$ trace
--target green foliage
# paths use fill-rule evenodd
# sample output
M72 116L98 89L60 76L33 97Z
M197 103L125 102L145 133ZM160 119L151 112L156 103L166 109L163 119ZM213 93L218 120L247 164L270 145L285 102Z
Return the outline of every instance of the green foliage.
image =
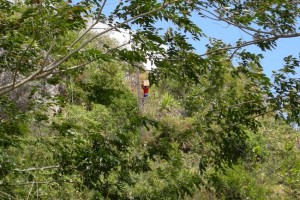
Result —
M249 146L253 149L249 153L245 155L242 161L230 168L226 168L224 171L212 172L208 175L211 176L211 187L214 188L216 195L221 199L297 199L298 195L297 191L299 187L297 175L299 171L298 153L297 144L298 133L290 127L279 121L273 121L270 117L262 120L263 124L256 135L250 134Z
M224 174L220 173L218 176L214 175L211 179L219 199L228 199L226 200L235 199L267 199L270 195L271 191L266 187L260 185L258 177L252 177L254 176L242 166L238 165L232 168L228 168Z
M5 97L1 97L0 100L0 158L0 185L4 184L8 181L7 177L16 165L16 158L12 157L11 156L8 151L11 148L15 147L19 147L19 142L21 137L28 131L26 121L25 116L20 113L18 109L10 100ZM10 188L4 186L3 191L10 193Z
M192 198L199 191L207 191L222 199L296 199L299 195L299 170L298 141L293 130L282 121L299 125L299 80L289 75L296 75L299 59L287 55L283 68L274 74L274 84L262 71L261 60L263 56L248 52L244 47L255 44L263 51L275 49L277 38L299 37L297 22L299 15L298 4L288 1L201 1L197 0L185 1L125 0L118 3L113 10L105 10L107 1L82 0L74 4L59 0L34 1L16 1L0 0L0 199L179 199ZM227 44L218 39L206 36L199 25L193 21L195 16L218 20L238 27L254 37L248 41L241 39L232 44ZM150 97L143 101L143 107L138 107L138 97L125 84L124 78L143 62L149 61L158 67L150 72L151 92ZM126 44L118 44L102 35L113 31L128 31L131 35L132 48L123 48ZM205 54L199 56L193 42L209 38ZM110 28L96 33L88 32L99 22L105 22ZM47 94L47 89L52 90L48 84L63 89L56 95ZM93 19L97 22L86 30L86 23ZM25 106L20 105L19 100L27 101ZM281 120L274 123L272 116ZM165 22L170 28L164 29ZM238 59L233 64L232 57ZM268 117L263 121L262 116Z
M274 88L276 92L272 97L273 98L271 102L274 103L274 109L279 110L276 117L284 119L289 123L295 123L299 124L299 116L300 112L299 107L299 90L300 86L299 83L299 79L290 76L296 74L296 68L300 66L300 61L296 57L289 56L284 59L285 63L286 63L284 67L277 72L274 72Z
M142 119L139 115L135 105L137 105L136 98L124 87L119 65L112 63L108 63L107 65L103 65L99 68L92 66L86 69L84 73L79 77L81 81L77 81L70 89L74 89L72 94L72 98L77 100L72 102L78 104L66 106L61 116L56 118L54 127L59 133L57 147L59 153L54 156L61 168L58 172L58 176L66 176L79 177L83 185L89 189L96 191L93 198L125 199L130 198L136 198L140 199L147 198L151 199L162 198L182 198L187 194L192 195L195 191L195 187L200 185L200 180L197 172L193 167L184 165L182 154L178 147L180 140L179 135L174 137L177 141L173 144L169 144L169 137L159 137L160 133L169 135L175 127L170 130L162 125L158 125L157 130L152 130L158 133L158 138L152 143L150 142L145 149L141 148L139 127L140 128ZM118 96L113 93L98 92L100 88L122 91ZM102 96L93 96L96 98L89 98L90 94ZM111 99L111 101L101 101L101 99ZM145 118L146 124L152 120ZM157 181L162 183L162 185L156 185ZM181 169L188 167L185 171ZM149 180L146 183L145 178Z
M164 94L166 95L163 95L161 102L161 108L164 109L169 110L173 107L176 107L176 105L174 101L175 101L172 96L168 93Z
M57 38L58 42L62 42L64 37L68 35L70 31L82 29L85 25L85 21L81 13L86 10L81 6L73 6L69 5L63 1L44 1L44 3L39 5L35 5L28 1L14 4L6 0L1 0L1 5L7 5L0 8L1 22L1 35L3 35L0 40L1 47L4 52L1 56L0 68L4 71L15 70L22 75L26 75L35 70L40 66L46 64L44 60L45 55L50 46L53 41L53 38ZM59 51L57 47L56 57Z

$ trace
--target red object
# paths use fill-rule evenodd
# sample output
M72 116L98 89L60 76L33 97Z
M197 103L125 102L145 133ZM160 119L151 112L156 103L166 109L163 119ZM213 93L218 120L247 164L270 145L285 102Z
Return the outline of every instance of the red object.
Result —
M147 97L148 96L149 88L150 87L145 86L142 88L144 93L144 97Z
M143 87L144 94L148 94L149 90L149 87Z

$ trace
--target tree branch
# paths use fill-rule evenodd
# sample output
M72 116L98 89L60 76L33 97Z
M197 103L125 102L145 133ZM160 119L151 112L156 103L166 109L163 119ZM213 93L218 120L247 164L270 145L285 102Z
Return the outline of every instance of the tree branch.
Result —
M14 169L14 171L21 172L31 171L44 170L51 169L55 169L59 168L59 165L55 165L57 166L53 166L41 167L37 168L39 167L33 167L25 169Z
M39 184L43 184L58 183L73 183L75 182L64 180L54 180L52 181L42 181L38 182L40 181L27 182L12 184L4 184L2 185L11 186L22 186L26 185Z
M162 4L164 5L158 8L139 15L133 17L120 23L97 34L81 44L80 46L69 53L58 61L54 63L53 64L52 68L55 68L71 57L73 54L77 52L88 44L96 38L109 32L120 27L121 26L136 19L153 13L158 12L158 11L163 9L165 4Z
M5 192L1 191L0 190L0 194L2 194L10 198L17 199L15 197Z
M299 37L300 35L300 33L295 33L293 34L288 34L274 35L273 37L267 38L260 38L250 41L245 42L239 45L227 47L221 48L204 53L206 54L202 54L199 56L203 56L207 55L220 51L225 51L240 48L248 46L255 44L258 44L260 42L270 41L274 41L281 38L286 38Z
M129 40L128 42L121 44L120 45L110 49L105 52L105 54L106 54L116 49L118 49L122 47L128 45L126 44L130 44L131 41Z
M29 200L29 198L31 194L32 190L34 186L34 184L33 182L27 196L27 200Z
M25 55L25 54L32 46L35 41L35 37L34 37L30 44L29 44L25 50L22 54L20 58L17 62L19 65L20 63L23 59ZM14 90L14 86L16 81L16 79L18 71L16 66L13 78L13 88Z
M48 51L44 60L44 62L37 71L36 71L26 78L21 80L16 83L13 82L13 83L5 85L1 87L0 88L0 95L2 95L13 90L18 87L19 87L32 80L39 74L42 72L43 72L44 67L46 62L49 57L52 50L55 45L56 40L54 36L54 39Z
M108 0L104 0L104 1L99 11L95 22L94 23L93 22L91 26L84 31L84 33L83 33L76 39L75 39L69 47L70 48L72 47L87 34L98 22L99 24L100 17L102 13L103 9L104 8L107 1Z
M48 71L52 71L64 62L70 58L70 57L83 48L92 41L96 38L109 32L120 27L121 26L136 19L159 11L160 10L164 9L168 4L169 3L164 2L160 7L149 11L145 13L140 14L122 22L97 34L81 44L79 47L70 52L59 60L58 61L54 61L47 70ZM36 71L26 78L19 81L15 84L14 88L15 88L19 87L32 80L38 75L44 72L42 67ZM7 93L13 90L12 88L12 84L7 84L7 85L0 87L0 95L2 95ZM41 76L39 77L43 77L45 76Z
M240 48L236 48L230 56L228 60L231 60L236 53Z
M242 26L244 25L234 23L227 19L217 15L210 11L206 9L200 8L200 10L202 10L208 13L214 17L216 18L214 18L207 16L209 18L216 21L222 21L239 28L243 31L245 32L244 28L245 29L248 29L246 30L261 34L274 35L274 33L272 32L258 30L248 26ZM247 32L246 33L251 35L253 35Z
M42 67L42 70L44 68L50 56L50 54L55 45L56 41L56 36L54 36L53 41L47 53L46 52L46 56L41 67Z

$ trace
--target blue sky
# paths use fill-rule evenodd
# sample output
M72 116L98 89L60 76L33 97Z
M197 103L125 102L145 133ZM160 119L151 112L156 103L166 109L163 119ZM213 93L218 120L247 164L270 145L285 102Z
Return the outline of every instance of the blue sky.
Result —
M262 65L264 68L264 72L270 77L272 73L272 70L277 70L284 65L283 58L289 55L292 55L299 58L300 48L300 37L296 38L291 38L281 39L277 40L277 47L270 51L261 51L257 46L253 45L246 48L248 50L254 53L259 53L263 55L265 59L262 59ZM237 28L232 26L227 26L227 24L220 22L213 21L206 19L201 18L198 22L204 32L208 35L222 40L227 43L234 43L240 38L247 40L252 39ZM199 42L202 46L205 44L205 40L203 43ZM300 73L300 69L296 71Z

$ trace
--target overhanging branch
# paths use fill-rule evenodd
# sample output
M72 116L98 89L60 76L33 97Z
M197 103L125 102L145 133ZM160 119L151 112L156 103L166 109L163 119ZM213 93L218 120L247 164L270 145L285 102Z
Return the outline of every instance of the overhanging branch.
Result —
M221 48L204 53L206 54L202 54L199 56L203 56L215 53L219 51L226 51L234 49L239 49L248 46L260 43L261 42L274 41L281 38L288 38L299 37L300 35L300 33L295 33L293 34L288 34L274 35L273 37L265 38L258 38L254 40L248 41L241 44L240 45L232 46Z
M14 169L14 171L21 172L33 171L42 170L55 169L59 168L59 165L55 165L55 166L38 167L32 167L25 169Z
M11 83L0 87L0 95L6 94L7 93L17 88L34 79L37 77L41 78L51 74L51 71L53 71L64 62L95 39L102 35L103 35L111 31L120 27L125 24L134 20L138 18L146 16L159 11L165 8L168 4L169 3L164 2L160 7L149 11L145 13L140 14L122 22L99 33L89 39L81 44L80 46L67 54L57 61L55 61L49 65L49 66L45 72L43 64L38 70L34 72L29 76L28 77L16 82L15 84Z
M99 24L100 17L107 1L108 0L104 0L104 1L99 11L95 22L94 23L93 22L91 26L84 31L84 33L83 33L76 39L75 39L69 47L70 48L72 47L87 34L98 22Z

